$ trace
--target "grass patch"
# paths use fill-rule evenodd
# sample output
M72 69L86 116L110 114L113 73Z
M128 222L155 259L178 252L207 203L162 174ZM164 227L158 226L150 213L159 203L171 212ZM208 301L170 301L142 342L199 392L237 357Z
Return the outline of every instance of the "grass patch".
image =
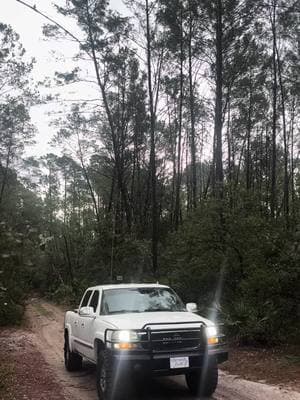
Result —
M41 314L43 316L48 317L52 317L53 315L53 313L44 308L41 304L37 303L35 304L34 305L34 306L40 315Z
M284 358L285 361L290 364L299 365L300 367L300 356L296 355L286 355Z

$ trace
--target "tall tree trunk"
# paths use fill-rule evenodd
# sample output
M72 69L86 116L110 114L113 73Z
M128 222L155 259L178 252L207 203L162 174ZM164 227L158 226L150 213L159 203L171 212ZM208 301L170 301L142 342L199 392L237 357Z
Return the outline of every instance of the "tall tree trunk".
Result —
M277 203L277 175L276 171L277 163L277 150L276 152L277 144L277 91L278 87L277 80L277 72L276 49L277 44L276 39L276 0L274 0L272 5L273 9L271 17L271 22L273 38L273 50L272 54L273 76L273 100L272 133L272 154L271 177L271 182L270 205L271 215L273 219L276 213Z
M115 181L116 169L114 165L112 176L112 180L111 184L109 200L108 207L108 211L110 214L111 210L112 212L114 199L115 185Z
M194 210L197 206L197 182L196 159L196 146L195 133L196 135L195 128L195 101L193 80L192 49L193 25L193 20L190 11L189 26L189 36L188 49L189 71L189 80L190 114L191 125L190 140L191 162L191 174L192 180L191 178L192 194L192 201L191 203Z
M253 98L252 91L252 74L250 70L249 94L249 104L248 108L247 125L247 139L246 160L246 188L248 192L249 192L251 185L251 152L250 145L251 141L252 119Z
M272 172L271 174L272 168L272 139L269 135L268 127L266 127L266 135L265 148L265 152L264 157L266 161L265 171L264 175L266 176L266 185L265 189L266 195L266 201L265 201L267 209L271 208L271 196L272 176Z
M78 132L77 133L77 138L79 154L80 161L82 169L90 194L94 208L94 209L96 216L98 226L98 230L101 222L100 217L99 211L98 209L97 202L90 178L87 171L84 161L81 144Z
M233 150L232 146L231 121L231 106L230 93L228 93L227 112L227 147L228 153L227 158L228 158L227 162L228 172L229 200L230 208L233 208L233 169L232 154Z
M167 106L168 114L169 134L169 138L171 147L172 169L172 177L171 194L170 215L170 222L173 228L174 225L175 205L175 197L176 175L176 135L174 134L174 130L172 127L171 116L172 110L170 110L170 102L168 94L167 95ZM174 107L174 112L176 112L175 109Z
M183 101L183 86L184 82L183 71L184 53L183 44L183 28L182 24L183 22L182 9L181 12L181 27L180 50L180 88L179 111L178 137L177 156L177 173L176 186L175 209L175 230L178 230L179 225L181 210L180 192L181 186L181 178L182 174L181 174L182 138L182 123Z
M137 167L137 146L136 133L134 133L133 144L134 145L133 152L133 161L131 177L131 182L130 197L132 208L132 212L135 226L137 224L139 217L139 212L140 210L138 201L137 196L137 192L136 187L137 187L136 183Z
M283 191L284 195L283 200L284 213L287 227L289 227L289 174L288 169L289 157L288 140L287 136L286 115L286 99L285 90L282 78L282 65L279 54L277 42L275 42L277 59L278 67L278 74L280 89L281 96L282 116L283 139L284 149L284 178Z
M216 39L215 43L216 47L216 86L215 109L214 132L214 170L213 179L214 193L217 198L223 198L223 182L224 178L223 173L222 150L222 137L223 115L222 105L223 103L223 39L222 12L223 14L222 0L217 0L216 15Z
M12 139L11 137L9 144L9 145L6 156L5 164L4 168L1 164L2 179L0 191L0 211L1 209L1 205L3 201L4 193L7 183L8 178L8 174L11 161L12 151Z
M291 114L290 127L290 131L289 136L290 134L291 147L290 176L291 183L292 211L292 220L295 221L295 178L294 174L295 170L294 155L294 148L295 144L294 141L295 115L296 109L295 100L295 96L292 101Z
M260 136L259 156L259 177L258 186L259 202L260 206L261 214L263 213L263 177L264 173L263 169L264 159L264 148L263 129L261 129Z
M157 178L156 174L155 133L155 117L153 97L152 76L152 60L151 41L150 22L150 18L149 1L145 0L146 10L146 29L147 51L147 61L148 83L149 104L150 114L150 131L151 135L150 140L150 163L151 179L152 221L152 267L154 275L156 276L158 272L158 242L159 238L158 223L157 196Z

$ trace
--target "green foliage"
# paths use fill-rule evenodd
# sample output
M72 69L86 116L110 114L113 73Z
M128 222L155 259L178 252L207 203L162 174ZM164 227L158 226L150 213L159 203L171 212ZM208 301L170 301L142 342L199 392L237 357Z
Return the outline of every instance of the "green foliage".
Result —
M2 208L3 213L0 213L0 258L1 262L0 267L0 325L10 324L15 323L19 324L22 317L24 300L27 292L34 287L35 276L39 271L42 253L39 248L39 232L42 221L41 208L41 202L35 195L23 187L14 177L9 180L10 189L9 200Z
M240 344L250 344L257 343L270 345L275 343L279 338L278 334L275 330L278 314L275 308L267 302L261 305L262 309L255 307L248 298L248 304L244 303L243 300L238 300L238 299L230 305L227 312L223 312L221 311L219 317L225 325L225 329L230 337L235 338Z
M153 279L152 275L151 266L151 242L144 240L133 240L128 236L122 243L117 246L115 257L115 263L113 273L114 278L118 275L122 275L125 282L131 281L134 282L141 282L146 281L149 279Z
M1 293L0 294L0 326L13 325L20 325L22 321L23 316L24 308L22 305L18 304L11 299L8 295ZM16 293L11 293L14 294Z
M208 314L224 321L230 334L234 335L240 342L259 342L268 343L280 340L285 341L288 336L292 336L298 320L297 298L299 302L300 273L298 268L300 253L294 244L295 236L287 234L281 221L275 222L257 214L254 209L247 209L242 208L232 211L227 208L221 208L215 204L207 204L194 214L192 219L186 222L178 233L172 237L164 255L164 272L169 278L169 282L174 285L187 301L197 301L205 309L210 310Z
M43 223L42 206L42 201L32 192L24 187L18 179L13 171L9 169L6 176L7 189L5 191L5 202L0 203L0 325L11 324L19 324L22 318L25 297L29 290L33 288L41 263L42 254L39 247L39 232ZM0 177L0 185L3 184L3 177Z
M61 283L55 291L50 294L50 299L60 304L69 305L76 305L76 300L78 300L78 298L76 298L76 294L74 292L73 288L67 285Z

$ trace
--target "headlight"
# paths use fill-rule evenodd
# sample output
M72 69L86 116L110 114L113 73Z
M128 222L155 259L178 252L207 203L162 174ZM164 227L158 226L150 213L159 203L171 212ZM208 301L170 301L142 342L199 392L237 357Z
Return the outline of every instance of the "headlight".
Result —
M121 330L119 331L115 331L112 333L111 340L113 342L118 342L127 343L134 342L138 341L138 336L136 332L135 331L125 330Z
M206 328L206 334L209 339L209 337L213 337L217 336L217 330L215 326L209 326L207 327Z
M214 345L219 343L218 334L217 330L215 326L209 326L205 328L207 329L206 330L207 342L209 345Z

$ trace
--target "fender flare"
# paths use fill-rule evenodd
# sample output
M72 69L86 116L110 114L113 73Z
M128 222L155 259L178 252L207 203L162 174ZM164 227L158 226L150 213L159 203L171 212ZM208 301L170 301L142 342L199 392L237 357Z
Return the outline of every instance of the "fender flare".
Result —
M68 337L69 347L71 351L75 350L73 349L72 336L72 328L70 323L65 323L64 330L64 335L65 335L67 331Z
M104 333L99 331L98 330L95 334L94 343L94 355L96 362L97 360L98 353L97 355L99 343L100 343L104 350L105 347L104 338Z

